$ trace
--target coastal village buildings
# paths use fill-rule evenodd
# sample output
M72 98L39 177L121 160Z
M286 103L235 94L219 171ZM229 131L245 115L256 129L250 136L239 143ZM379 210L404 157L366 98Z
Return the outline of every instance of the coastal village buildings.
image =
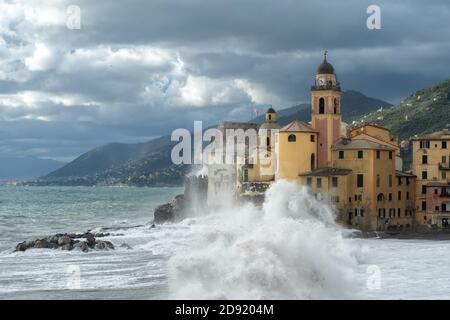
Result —
M444 130L421 136L416 136L412 139L412 168L414 173L417 177L416 192L416 215L418 224L423 225L434 225L444 228L448 228L448 224L450 220L450 130Z
M319 200L327 202L336 211L337 221L347 226L367 231L390 230L411 230L416 226L439 224L444 226L450 216L450 147L448 131L433 134L413 140L413 173L404 172L399 142L388 129L372 124L364 124L351 128L341 120L341 89L333 67L328 61L325 54L323 62L319 65L311 91L311 121L307 123L296 120L282 127L278 122L276 112L272 107L267 110L264 123L258 129L258 146L250 150L244 161L233 166L227 165L227 177L217 176L218 165L210 165L209 171L210 177L208 196L212 203L224 193L229 193L237 197L250 197L262 195L272 182L282 179L292 181L304 186ZM233 127L250 128L256 124L232 123ZM227 184L225 189L221 189L221 181Z

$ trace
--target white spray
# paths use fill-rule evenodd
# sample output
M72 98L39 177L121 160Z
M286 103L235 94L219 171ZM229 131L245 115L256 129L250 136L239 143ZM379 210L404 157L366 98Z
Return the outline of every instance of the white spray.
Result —
M343 228L336 224L332 210L309 195L306 189L295 184L283 181L274 184L267 192L265 202L262 209L249 204L239 208L224 209L204 219L205 226L203 230L191 244L176 253L169 261L170 290L171 298L180 299L320 299L351 298L358 287L352 272L357 263L356 256L359 251L353 240L345 238Z

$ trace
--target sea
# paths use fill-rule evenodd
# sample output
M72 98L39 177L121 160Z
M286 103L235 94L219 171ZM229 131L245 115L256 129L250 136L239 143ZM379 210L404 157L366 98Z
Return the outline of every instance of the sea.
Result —
M340 299L450 299L450 241L378 239L362 239L336 224L332 210L315 200L305 189L286 182L279 182L269 189L263 208L248 204L237 207L215 208L204 212L195 209L181 222L153 226L153 210L160 204L168 202L183 192L183 188L85 187L46 187L0 186L0 299ZM89 231L110 233L106 238L115 245L115 250L68 251L45 249L31 249L24 252L13 252L17 243L44 237L58 233L79 233Z

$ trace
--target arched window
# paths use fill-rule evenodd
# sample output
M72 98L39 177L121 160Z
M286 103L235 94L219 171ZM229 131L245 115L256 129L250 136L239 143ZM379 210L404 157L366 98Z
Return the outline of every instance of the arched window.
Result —
M295 142L296 140L296 136L293 134L292 134L288 136L288 142Z
M315 169L315 154L313 154L315 153L311 154L311 160L310 158L311 164L310 162L311 166L311 171Z
M270 137L267 137L266 140L266 144L268 148L270 145Z
M271 120L272 119L272 115L270 113L268 116L268 120Z
M325 112L325 102L324 98L320 98L319 101L319 114L324 114Z
M379 202L384 201L385 197L383 193L381 193L377 195L377 201Z
M337 114L338 112L338 101L336 97L334 100L334 114Z

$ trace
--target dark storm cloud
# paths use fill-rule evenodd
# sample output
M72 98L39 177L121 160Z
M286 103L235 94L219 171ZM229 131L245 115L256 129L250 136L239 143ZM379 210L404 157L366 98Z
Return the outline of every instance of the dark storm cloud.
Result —
M323 50L327 49L344 88L359 90L368 95L396 102L413 91L449 77L448 54L450 47L450 6L446 0L373 1L359 0L337 1L284 1L238 0L216 1L203 0L99 1L35 1L38 15L32 15L12 0L2 11L7 12L0 27L0 113L0 150L5 153L32 153L46 157L70 158L99 144L111 141L134 141L171 132L175 127L190 127L194 119L205 120L205 127L222 119L250 119L255 108L264 109L267 103L280 108L307 101L315 70L322 59ZM39 15L40 7L57 7L64 13L67 5L77 5L81 8L82 30L70 30L49 15ZM381 7L382 30L368 30L366 26L367 8L371 3Z

